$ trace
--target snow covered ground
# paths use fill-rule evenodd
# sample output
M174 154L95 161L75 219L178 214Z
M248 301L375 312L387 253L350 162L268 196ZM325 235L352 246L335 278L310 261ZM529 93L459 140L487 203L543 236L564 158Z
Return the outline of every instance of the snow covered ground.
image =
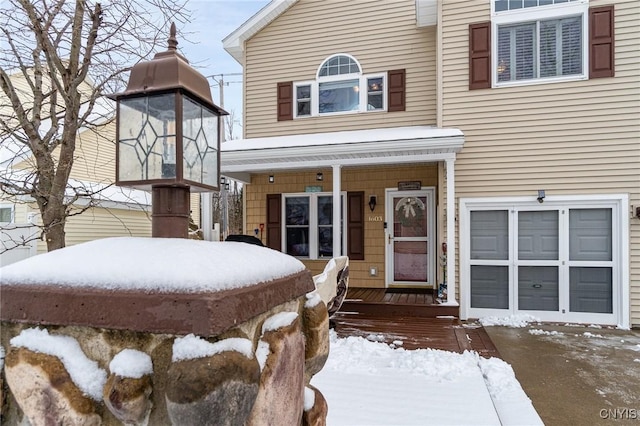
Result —
M339 338L332 332L330 355L326 365L311 381L325 396L329 407L328 422L329 426L388 425L396 426L433 424L442 425L538 425L543 423L516 379L511 367L499 358L484 359L474 352L456 353L429 349L405 350L398 341L392 346L358 337ZM243 243L214 243L172 239L170 245L165 239L112 238L95 241L33 257L2 269L2 284L12 283L35 284L42 282L71 286L96 286L112 289L136 289L194 292L207 288L238 288L261 279L275 279L301 270L304 266L296 259ZM48 336L45 330L26 330L11 341L13 346L24 346L57 356L64 361L82 357L63 336ZM75 363L85 368L70 375L85 393L100 399L100 386L107 374L90 360L83 359ZM110 368L119 369L133 358L140 359L139 354L124 353ZM202 265L219 266L210 259L225 259L225 267L209 271ZM502 325L518 323L522 318L497 321ZM0 348L0 367L3 361L5 348ZM181 272L172 275L167 268ZM147 359L141 365L148 370ZM212 282L211 276L218 277L218 282ZM173 264L181 264L182 268L173 268Z
M327 424L332 426L383 425L541 425L542 422L508 364L497 358L485 359L472 352L458 353L429 349L407 350L357 337L339 338L332 331L330 356L323 370L312 379L311 383L321 391L327 400L329 408Z

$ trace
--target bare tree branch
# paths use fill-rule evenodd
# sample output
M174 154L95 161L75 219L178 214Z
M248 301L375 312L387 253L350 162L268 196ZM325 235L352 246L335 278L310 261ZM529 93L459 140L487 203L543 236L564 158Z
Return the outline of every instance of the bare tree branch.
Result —
M112 0L105 2L86 0L6 0L0 3L0 32L6 40L0 47L0 153L15 155L14 159L0 164L0 187L4 199L10 199L17 203L27 199L36 204L40 212L41 226L49 251L65 246L65 226L67 218L87 211L101 202L100 191L69 181L77 159L78 136L79 132L99 132L113 117L100 100L105 93L116 93L123 88L131 66L165 47L170 22L185 23L189 18L185 0ZM101 144L114 144L108 140L96 137L95 149L99 150Z

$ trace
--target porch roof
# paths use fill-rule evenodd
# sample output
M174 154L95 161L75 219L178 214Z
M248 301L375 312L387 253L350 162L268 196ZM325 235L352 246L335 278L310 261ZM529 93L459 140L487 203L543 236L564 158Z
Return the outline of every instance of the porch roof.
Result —
M373 165L440 161L455 158L455 154L462 149L464 142L464 134L458 129L427 126L408 126L387 128L280 136L272 137L243 139L224 142L221 146L221 173L245 181L249 177L240 175L278 170L290 170L316 167Z

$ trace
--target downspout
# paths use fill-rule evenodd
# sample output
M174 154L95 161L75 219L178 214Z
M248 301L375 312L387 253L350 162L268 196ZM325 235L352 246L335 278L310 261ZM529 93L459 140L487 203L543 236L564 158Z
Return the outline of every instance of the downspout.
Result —
M456 228L455 218L456 214L455 197L455 152L452 158L446 160L446 208L445 212L446 224L446 242L447 246L446 267L447 297L446 304L457 306L456 295L456 284L455 280L456 274L456 241L455 236ZM436 101L437 105L436 112L436 124L438 128L442 128L444 124L444 99L443 42L443 2L438 0L437 5L436 40ZM439 191L441 195L443 191Z

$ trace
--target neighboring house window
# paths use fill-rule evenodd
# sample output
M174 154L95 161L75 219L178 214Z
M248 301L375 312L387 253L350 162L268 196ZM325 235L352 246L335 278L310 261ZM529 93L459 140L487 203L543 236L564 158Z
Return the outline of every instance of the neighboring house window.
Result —
M9 223L13 223L14 219L14 209L12 205L0 205L0 223L4 223L5 224Z
M557 0L529 0L511 1L495 0L492 4L492 21L469 25L469 89L476 89L556 81L561 81L608 77L614 77L614 6L588 7L588 0L561 1Z
M306 193L302 194L284 194L284 251L293 256L315 259L333 256L333 196L329 193ZM345 232L341 229L341 234L344 238ZM344 240L340 243L344 248ZM343 211L341 217L345 216ZM344 207L344 200L341 205Z
M309 81L278 83L278 121L335 114L356 113L379 111L404 111L405 74L403 69L374 74L364 74L360 65L355 58L345 54L340 54L329 57L321 64L317 71L315 80ZM291 91L293 97L288 97ZM289 114L290 109L294 114Z

